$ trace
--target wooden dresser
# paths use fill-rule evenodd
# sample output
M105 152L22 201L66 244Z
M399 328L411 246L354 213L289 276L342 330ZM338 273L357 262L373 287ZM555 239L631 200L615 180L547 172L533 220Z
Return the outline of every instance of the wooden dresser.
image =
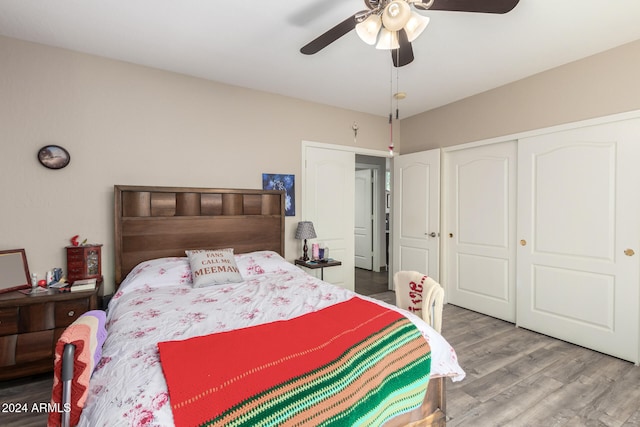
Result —
M66 327L86 311L98 308L98 294L100 285L95 290L61 293L52 290L33 296L24 294L17 291L0 294L0 380L4 380L46 372L53 370L53 361L56 342Z

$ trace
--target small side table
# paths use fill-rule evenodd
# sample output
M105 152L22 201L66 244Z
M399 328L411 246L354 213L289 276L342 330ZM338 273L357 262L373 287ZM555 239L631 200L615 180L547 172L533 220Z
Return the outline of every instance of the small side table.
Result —
M306 261L299 259L295 259L295 265L299 265L311 269L321 269L321 280L324 280L323 275L324 268L329 267L337 266L341 265L341 262L332 259L326 262L322 262L311 260Z

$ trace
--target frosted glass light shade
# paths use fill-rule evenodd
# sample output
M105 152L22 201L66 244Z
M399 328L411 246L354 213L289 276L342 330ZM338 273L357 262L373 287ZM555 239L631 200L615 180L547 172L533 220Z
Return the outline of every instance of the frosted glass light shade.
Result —
M411 17L408 21L404 28L406 32L409 42L413 42L426 28L430 22L430 18L418 14L412 11Z
M395 49L399 48L399 45L397 32L388 30L382 27L380 34L377 45L376 44L376 49L384 49L388 50Z
M355 30L359 37L366 43L370 45L374 45L376 43L378 34L382 25L382 21L379 15L373 14L366 19L362 22L356 25Z
M382 22L385 28L390 31L398 31L405 27L405 26L411 17L411 8L407 2L403 0L394 0L386 6L382 15Z

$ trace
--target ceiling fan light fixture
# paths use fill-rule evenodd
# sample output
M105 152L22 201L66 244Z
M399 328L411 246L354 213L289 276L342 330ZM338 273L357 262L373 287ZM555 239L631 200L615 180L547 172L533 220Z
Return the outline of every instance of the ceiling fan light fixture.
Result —
M361 40L370 45L376 44L377 38L382 25L382 21L379 15L375 14L372 14L362 22L356 25L355 29L357 33Z
M380 33L376 47L376 49L386 50L399 49L398 33L395 31L390 31L383 27L380 31Z
M408 3L404 0L392 0L385 8L382 15L382 22L385 28L390 31L398 31L405 26L411 17L411 9Z
M426 28L430 22L430 18L420 15L416 12L412 12L410 18L406 24L404 28L407 34L408 40L409 42L413 42Z

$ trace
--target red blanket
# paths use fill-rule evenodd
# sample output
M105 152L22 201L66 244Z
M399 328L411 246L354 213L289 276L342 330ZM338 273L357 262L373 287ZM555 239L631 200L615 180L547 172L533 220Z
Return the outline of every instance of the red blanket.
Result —
M413 409L422 403L428 382L430 365L430 349L417 328L401 314L358 298L353 299L288 321L282 321L180 341L162 342L158 344L162 366L167 383L176 426L197 425L302 425L351 425L358 423L377 425L398 414Z

